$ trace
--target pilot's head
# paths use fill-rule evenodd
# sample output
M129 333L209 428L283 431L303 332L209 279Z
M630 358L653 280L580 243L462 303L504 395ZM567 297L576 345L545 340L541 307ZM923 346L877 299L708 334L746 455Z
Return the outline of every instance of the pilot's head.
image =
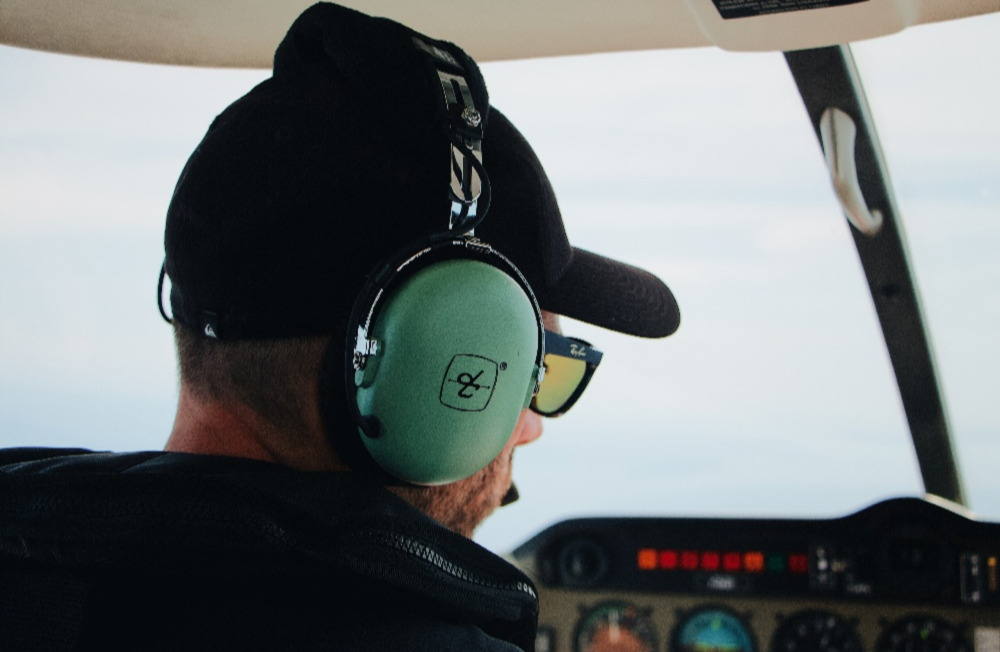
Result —
M676 330L680 315L665 284L644 271L569 246L550 184L529 145L505 117L491 107L477 65L456 46L424 37L396 23L333 5L315 5L299 17L276 52L273 75L218 115L181 174L167 215L165 264L181 372L181 402L168 449L253 457L304 470L351 470L368 473L455 530L466 534L509 493L511 451L541 434L540 414L557 414L578 395L586 374L543 374L559 354L593 371L594 352L556 337L559 314L634 335L659 338Z

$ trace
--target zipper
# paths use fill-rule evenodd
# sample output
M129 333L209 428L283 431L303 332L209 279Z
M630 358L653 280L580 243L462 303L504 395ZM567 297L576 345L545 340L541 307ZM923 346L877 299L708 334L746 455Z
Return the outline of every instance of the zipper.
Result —
M372 539L379 544L388 546L416 557L446 573L454 577L470 583L494 589L519 592L527 595L537 601L537 594L531 585L525 582L498 582L485 579L449 560L428 545L400 534L384 532L363 532L361 536Z

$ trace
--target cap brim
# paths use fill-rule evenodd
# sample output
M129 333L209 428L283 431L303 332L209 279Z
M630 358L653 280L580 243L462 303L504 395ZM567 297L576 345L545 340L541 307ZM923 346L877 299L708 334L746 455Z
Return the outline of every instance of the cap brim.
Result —
M635 336L653 338L665 337L676 331L680 322L679 307L670 289L658 278L645 270L574 247L572 263L556 283L546 288L534 288L540 304L544 310L611 330Z

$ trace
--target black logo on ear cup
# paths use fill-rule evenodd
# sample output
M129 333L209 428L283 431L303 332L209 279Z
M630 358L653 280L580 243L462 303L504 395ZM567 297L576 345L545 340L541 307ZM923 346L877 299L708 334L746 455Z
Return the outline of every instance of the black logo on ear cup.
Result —
M491 360L477 355L459 354L453 357L445 373L440 392L440 402L447 407L461 411L482 411L487 407L492 397L498 374L498 364Z

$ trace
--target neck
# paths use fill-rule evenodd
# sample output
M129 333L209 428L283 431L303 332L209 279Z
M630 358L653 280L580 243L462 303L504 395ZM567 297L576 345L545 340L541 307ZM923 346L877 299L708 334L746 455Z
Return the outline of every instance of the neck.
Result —
M221 400L198 396L182 383L174 426L165 447L166 451L247 458L271 462L306 471L348 470L346 466L338 459L326 439L318 411L305 421L305 431L287 432L262 417L244 404L234 400Z

